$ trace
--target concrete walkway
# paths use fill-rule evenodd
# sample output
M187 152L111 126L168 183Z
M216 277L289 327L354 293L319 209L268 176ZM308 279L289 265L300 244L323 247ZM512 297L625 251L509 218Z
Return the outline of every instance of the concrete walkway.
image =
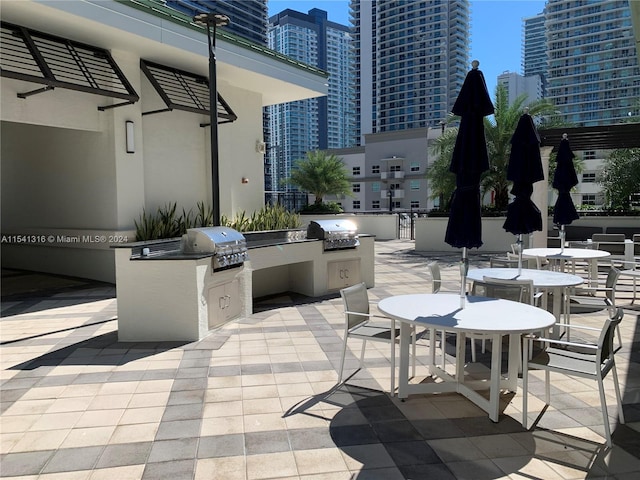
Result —
M611 379L607 379L609 413L614 434L614 449L606 449L596 383L552 375L552 402L532 429L524 430L520 423L522 391L503 395L500 422L492 423L484 412L458 394L416 395L403 402L387 393L390 379L388 345L368 345L365 368L351 376L345 385L336 387L344 320L339 296L306 302L287 295L258 305L260 312L227 324L199 343L118 343L114 286L4 270L0 358L2 371L0 475L4 478L67 480L188 479L252 480L263 479L345 480L444 479L637 479L640 471L640 369L638 308L628 308L622 325L623 345L616 358L623 391L626 425L618 425ZM459 291L458 254L416 254L410 241L376 242L376 286L368 291L372 302L393 294L431 292L426 263L435 259L442 265L444 290ZM535 420L544 407L542 375L531 375L530 415ZM600 326L606 314L601 312L572 315L572 323ZM349 376L357 369L360 343L354 340L346 363ZM417 383L425 378L428 346L419 346ZM478 376L488 372L489 352L471 367ZM486 256L471 255L471 268L488 265ZM619 303L629 303L623 291Z

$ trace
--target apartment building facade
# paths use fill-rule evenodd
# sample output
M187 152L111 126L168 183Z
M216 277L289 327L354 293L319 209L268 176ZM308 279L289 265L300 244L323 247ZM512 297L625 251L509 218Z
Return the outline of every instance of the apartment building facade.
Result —
M470 42L469 37L470 13L469 0L402 1L380 0L352 0L350 4L353 28L355 63L355 104L358 121L358 137L362 143L368 134L433 127L446 119L460 90L469 67Z

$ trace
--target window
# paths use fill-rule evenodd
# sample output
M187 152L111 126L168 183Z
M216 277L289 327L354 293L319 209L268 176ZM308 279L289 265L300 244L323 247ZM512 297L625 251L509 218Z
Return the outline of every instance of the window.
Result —
M411 180L410 183L410 190L420 190L420 180Z
M588 172L590 173L583 173L582 176L582 182L585 183L595 183L596 181L596 173L592 172Z
M398 209L402 207L401 202L399 201L394 201L393 204L393 208Z
M374 165L371 167L372 173L373 174L379 174L380 172L380 165Z
M596 158L595 151L585 151L584 154L584 160L593 160Z
M360 168L359 166L356 166L352 167L352 174L355 176L359 176L360 174Z
M380 201L378 200L373 200L372 203L372 209L380 209Z
M420 202L417 200L412 200L410 204L411 208L414 209L420 208Z
M373 182L372 185L372 192L380 192L380 182Z
M414 161L415 162L411 162L410 169L411 172L418 172L420 168L420 167L419 163Z
M354 200L352 205L354 210L360 209L360 201L358 200Z
M361 190L361 184L359 183L356 183L352 184L352 189L353 193L359 193Z
M583 194L582 197L582 205L596 205L596 195L594 194Z
M390 172L396 172L401 171L401 166L399 165L391 165L390 168Z

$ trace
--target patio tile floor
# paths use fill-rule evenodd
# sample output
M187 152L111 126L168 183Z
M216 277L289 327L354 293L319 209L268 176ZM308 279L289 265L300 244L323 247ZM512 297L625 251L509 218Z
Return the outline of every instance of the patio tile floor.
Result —
M347 383L336 387L344 320L338 294L311 301L290 294L259 304L255 314L228 323L200 342L118 343L114 286L72 279L56 279L36 274L39 291L27 291L29 273L4 270L0 357L1 366L0 477L10 479L225 479L337 480L356 479L528 479L636 478L640 470L640 333L638 329L640 307L627 305L622 327L623 346L616 356L627 424L619 426L612 387L607 399L614 432L614 449L606 449L596 384L552 375L552 401L533 429L525 430L520 426L522 391L503 395L500 422L493 424L482 410L458 394L414 395L403 402L387 394L390 380L388 345L368 345L364 370L357 371L360 342L352 341L346 364ZM441 264L444 290L459 292L458 253L415 254L412 241L376 242L376 286L368 291L372 302L394 294L431 292L426 264L436 258ZM530 418L536 421L544 407L542 374L531 375ZM428 345L419 345L416 382L427 380ZM572 314L572 323L601 325L605 312ZM473 367L478 376L487 373L488 352ZM487 255L472 254L471 268L488 265ZM622 289L618 303L628 304L630 296Z

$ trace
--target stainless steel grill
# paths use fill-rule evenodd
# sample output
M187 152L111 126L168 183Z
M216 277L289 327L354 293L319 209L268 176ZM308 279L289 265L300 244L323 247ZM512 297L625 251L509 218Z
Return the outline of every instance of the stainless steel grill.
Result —
M357 247L360 243L358 239L357 228L353 222L345 219L329 219L325 220L314 220L310 222L307 231L307 239L319 239L323 240L323 246L324 250L337 250Z
M186 234L182 238L182 249L184 253L214 253L213 266L215 270L233 267L242 265L248 258L246 239L241 233L231 228L222 226L208 227L188 229Z

